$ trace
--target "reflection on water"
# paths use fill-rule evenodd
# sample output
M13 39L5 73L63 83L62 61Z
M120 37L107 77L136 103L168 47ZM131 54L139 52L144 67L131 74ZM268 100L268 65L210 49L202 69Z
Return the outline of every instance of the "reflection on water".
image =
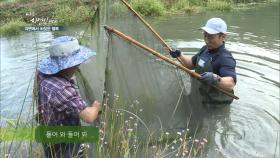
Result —
M279 71L279 41L279 5L273 5L237 13L226 13L222 16L229 25L229 33L227 39L226 46L232 53L237 62L237 67L238 81L235 90L235 94L240 97L240 100L235 100L228 109L213 111L209 112L202 109L195 111L200 113L197 118L201 117L200 120L203 124L200 131L202 131L201 135L207 134L209 141L208 149L204 157L214 158L221 157L231 158L270 157L280 157L279 152L279 127ZM38 51L40 59L47 55L47 47L53 35L47 32L39 33L27 33L20 36L8 39L1 37L1 94L0 98L1 108L1 117L16 117L20 111L29 82L33 75ZM186 16L164 17L152 20L152 25L163 37L168 39L169 44L184 51L187 54L195 54L204 44L201 32L196 29L205 24L207 19L216 15L215 13L204 13L200 14ZM24 112L28 112L31 99L31 89L27 94L27 100L23 107ZM75 31L79 30L78 26Z

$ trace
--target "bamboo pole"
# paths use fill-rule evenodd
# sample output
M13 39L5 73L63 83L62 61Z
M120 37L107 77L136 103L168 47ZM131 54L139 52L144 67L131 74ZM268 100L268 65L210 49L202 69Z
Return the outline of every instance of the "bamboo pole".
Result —
M139 20L143 22L146 27L152 31L152 32L159 40L168 50L169 52L172 51L171 46L170 48L167 44L159 34L150 26L148 22L147 22L133 9L125 0L121 0L126 6L135 16L139 18ZM176 59L183 65L184 65L182 61L177 57Z
M179 64L171 59L159 53L143 44L137 41L131 37L126 35L123 33L113 28L106 26L104 26L105 29L113 33L119 37L120 37L124 40L133 44L149 52L167 62L173 65L174 65L188 73L192 76L198 79L202 78L201 77L201 75L192 71L180 64ZM235 99L239 99L238 97L231 93L217 86L213 85L210 85L220 91L226 95Z
M150 24L144 20L125 0L121 0L134 15L138 17L140 21L142 21L147 28L150 29L159 40L169 51L172 51L171 47L169 47L165 41L163 39L151 26L152 25L148 25ZM198 78L202 77L199 75L201 74L199 74L195 72L191 71L192 72L192 76ZM184 65L182 61L177 57L176 59L183 65ZM214 85L212 86L216 88L216 89L220 89L220 88ZM234 99L239 99L238 97Z

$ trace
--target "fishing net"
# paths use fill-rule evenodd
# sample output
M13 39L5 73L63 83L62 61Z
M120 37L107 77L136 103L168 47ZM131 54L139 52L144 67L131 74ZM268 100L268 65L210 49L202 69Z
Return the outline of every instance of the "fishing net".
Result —
M151 133L163 131L173 133L186 128L189 120L190 112L187 96L190 89L189 81L191 77L184 73L180 72L175 66L169 64L139 47L137 47L104 29L104 26L112 27L130 36L140 42L162 54L168 57L169 53L168 50L142 21L120 0L104 0L100 5L95 23L97 36L91 40L97 51L97 57L93 59L81 66L79 75L77 77L81 92L90 103L97 98L101 102L104 98L104 91L106 91L106 97L113 101L115 96L119 98L119 105L117 108L126 110L133 109L139 111L134 111L143 121L149 129ZM148 134L144 125L140 125L138 129L142 135Z

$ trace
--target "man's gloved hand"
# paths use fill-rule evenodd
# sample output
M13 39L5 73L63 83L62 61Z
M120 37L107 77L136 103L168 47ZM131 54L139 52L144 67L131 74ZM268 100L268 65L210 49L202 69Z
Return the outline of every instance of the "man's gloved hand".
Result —
M211 84L216 85L221 79L221 77L219 75L215 74L212 72L205 72L201 74L201 76L200 80L210 85L213 85Z
M170 55L174 58L180 57L181 55L181 51L179 50L171 50L170 53Z

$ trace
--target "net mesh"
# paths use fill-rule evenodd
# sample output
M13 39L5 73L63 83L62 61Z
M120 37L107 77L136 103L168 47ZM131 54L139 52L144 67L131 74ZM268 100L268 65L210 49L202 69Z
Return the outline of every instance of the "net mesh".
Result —
M80 89L85 98L90 102L96 99L101 101L103 98L103 91L109 94L109 99L117 95L120 99L120 108L128 109L132 106L139 106L134 109L142 109L137 115L143 120L150 130L150 132L156 132L160 129L164 131L175 132L179 129L186 129L190 110L188 107L188 100L186 96L190 89L189 81L191 77L184 73L180 72L176 67L161 60L148 52L125 41L115 35L104 29L104 26L112 27L120 31L164 55L169 55L168 51L153 33L134 15L132 11L127 8L121 0L104 0L100 5L95 25L95 30L97 34L96 38L90 37L88 39L94 46L89 46L97 50L97 56L81 66L79 75L77 75ZM140 133L144 134L146 130L141 124L139 127Z

